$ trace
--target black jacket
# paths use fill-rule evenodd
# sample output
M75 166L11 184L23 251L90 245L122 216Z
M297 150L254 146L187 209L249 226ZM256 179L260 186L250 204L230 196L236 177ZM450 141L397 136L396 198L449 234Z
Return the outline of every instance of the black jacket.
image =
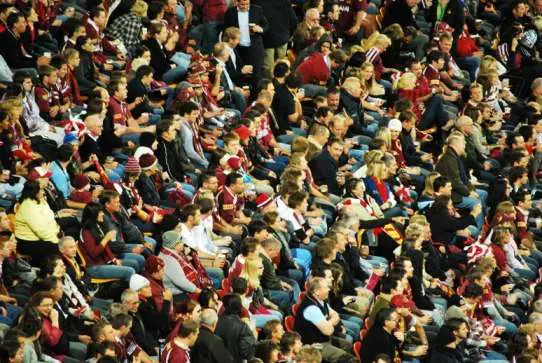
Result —
M317 185L327 185L329 193L331 193L339 196L342 195L342 190L337 181L337 174L339 166L340 166L338 161L332 158L327 148L325 148L321 153L316 156L309 162L309 166L312 172L314 180Z
M404 29L408 26L413 26L418 28L415 19L414 15L412 12L412 8L407 5L406 0L398 0L390 2L390 3L386 10L385 15L382 21L382 28L384 29L390 25L398 23Z
M151 356L155 356L157 353L155 348L158 348L158 343L154 336L148 332L146 328L142 317L139 311L134 314L129 314L132 316L133 320L131 332L136 342L145 352Z
M428 363L460 363L464 362L463 357L459 349L454 349L446 347L441 348L436 348L432 350Z
M466 228L467 226L476 224L474 217L470 214L460 218L455 217L450 215L447 210L435 214L432 209L429 209L427 213L427 218L430 224L432 237L435 242L444 243L450 243L457 231Z
M276 48L287 43L293 34L297 26L298 22L295 12L293 11L292 4L287 0L257 0L252 3L261 6L269 23L270 31L264 33L263 42L265 48Z
M160 337L167 337L170 322L169 315L171 301L165 300L163 302L162 309L158 312L153 299L149 297L147 300L141 299L138 312L142 318L147 333L152 335L156 340Z
M241 56L237 50L233 49L235 56L235 62L230 55L230 57L226 63L226 69L232 81L236 85L242 85L244 78L245 78L241 71L245 64Z
M128 84L128 93L127 102L129 103L134 102L135 99L139 97L147 97L149 90L138 78L133 78ZM147 98L144 102L136 106L131 112L134 118L139 118L142 113L152 113L153 109L149 102Z
M144 41L144 45L150 50L151 56L150 66L154 69L154 74L155 78L161 80L164 73L171 69L170 63L167 56L162 47L155 38Z
M0 34L0 53L10 68L14 69L27 68L36 68L36 59L33 57L29 57L25 56L22 50L22 44L20 38L16 38L14 34L11 31L7 30ZM31 50L26 49L27 53Z
M199 334L194 346L191 349L190 355L192 360L199 363L233 363L234 360L231 354L226 348L222 339L207 328L207 327L203 326L199 329Z
M468 177L465 166L460 156L449 146L437 163L435 167L436 171L450 179L452 184L452 200L456 203L460 202L463 197L469 195L472 189L473 189Z
M98 85L95 81L95 68L92 57L91 53L84 51L80 51L80 62L79 66L75 70L75 75L81 94L87 96L91 94L94 89Z
M135 183L135 185L139 193L142 198L144 203L154 206L158 206L161 204L161 200L160 195L152 179L146 174L142 173L138 179Z
M255 353L256 339L253 334L248 325L239 318L241 317L234 315L224 315L219 317L215 333L218 336L222 338L227 349L233 357L233 362L240 362L244 360L249 360L254 357Z
M195 168L191 163L180 143L176 139L172 141L166 141L163 139L159 138L158 148L156 152L156 155L163 170L173 179L184 183L184 177L186 172L194 172Z
M352 96L347 92L343 89L340 90L340 96L339 111L344 111L353 119L353 123L348 130L347 135L349 137L363 134L364 116L361 104L359 99Z

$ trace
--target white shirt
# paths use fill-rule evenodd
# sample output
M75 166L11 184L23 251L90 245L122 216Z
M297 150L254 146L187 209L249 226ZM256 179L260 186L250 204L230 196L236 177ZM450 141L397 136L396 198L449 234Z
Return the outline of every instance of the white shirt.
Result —
M243 46L247 47L251 46L250 32L249 21L249 12L247 11L243 12L238 10L238 19L240 34L240 45Z
M230 52L230 58L232 62L234 69L236 69L236 55L234 49L229 47L228 45L228 48Z
M222 74L226 79L228 86L229 89L227 90L234 90L235 88L235 86L233 82L230 77L226 67L225 63L220 60L216 58L215 58L217 62L221 65L223 71Z

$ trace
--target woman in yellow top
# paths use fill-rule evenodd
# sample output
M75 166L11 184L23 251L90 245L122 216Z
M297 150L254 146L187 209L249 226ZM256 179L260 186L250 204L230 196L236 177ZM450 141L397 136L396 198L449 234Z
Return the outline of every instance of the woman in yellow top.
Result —
M17 250L21 254L30 256L34 264L41 257L59 253L58 246L60 228L55 219L55 215L49 206L45 198L44 191L40 186L38 182L28 180L25 185L20 200L20 205L15 216L15 236L18 241Z

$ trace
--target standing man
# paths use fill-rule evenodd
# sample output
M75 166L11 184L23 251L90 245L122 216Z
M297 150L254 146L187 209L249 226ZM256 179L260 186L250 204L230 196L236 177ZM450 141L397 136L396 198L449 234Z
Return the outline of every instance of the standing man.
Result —
M259 80L262 75L263 61L264 57L263 34L268 30L269 24L262 8L257 5L251 5L249 0L236 0L236 6L229 8L225 15L224 22L224 29L234 26L240 29L240 42L238 49L241 58L248 62L250 60L253 66L253 72L255 81Z
M261 6L269 22L269 28L272 30L267 32L263 35L263 42L265 50L265 56L263 62L263 76L266 78L271 78L273 66L276 60L286 57L287 45L289 40L296 29L298 23L296 15L292 7L290 0L258 0L253 2Z

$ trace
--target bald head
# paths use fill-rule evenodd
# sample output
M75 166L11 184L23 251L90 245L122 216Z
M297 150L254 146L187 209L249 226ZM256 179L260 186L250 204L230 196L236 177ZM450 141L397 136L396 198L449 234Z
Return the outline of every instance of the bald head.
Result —
M93 136L100 136L102 132L103 125L103 121L100 115L96 114L88 116L85 120L85 125L89 131L90 131Z

